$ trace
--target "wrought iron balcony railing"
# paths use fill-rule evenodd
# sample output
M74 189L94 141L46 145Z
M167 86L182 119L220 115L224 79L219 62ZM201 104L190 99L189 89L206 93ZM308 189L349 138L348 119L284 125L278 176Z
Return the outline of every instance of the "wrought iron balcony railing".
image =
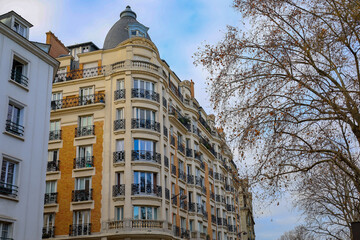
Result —
M81 190L73 190L72 193L72 202L85 201L91 200L93 199L92 196L93 190L91 189L85 189Z
M189 202L188 205L188 211L191 212L195 212L196 211L196 207L194 202Z
M113 190L112 195L114 197L125 196L125 185L123 184L119 184L121 185L113 185L113 189L111 190Z
M163 228L163 221L157 220L131 220L131 227L134 228L150 229L159 228Z
M60 167L59 169L60 165L60 160L56 160L58 161L51 161L47 162L47 171L50 172L55 171L59 171Z
M44 198L44 204L52 204L57 203L57 199L58 193L56 192L52 192L54 193L45 193Z
M174 236L179 237L180 237L180 228L177 226L173 226L173 232Z
M166 126L163 126L163 133L165 137L168 137L168 130Z
M192 149L186 148L186 157L193 157L193 150Z
M158 197L162 197L162 187L158 185L150 184L137 184L133 183L132 186L132 195L154 195Z
M10 120L6 120L5 130L10 133L20 136L23 136L24 134L24 126L21 125L17 123L13 122Z
M18 191L18 186L7 183L0 181L0 194L5 195L7 195L13 197L17 197Z
M216 194L215 197L216 202L221 202L221 196L218 194Z
M132 161L147 161L156 163L161 164L161 154L152 151L140 150L132 150Z
M217 220L217 225L223 225L222 219L223 220L222 218L218 217Z
M216 216L212 214L211 217L211 222L214 224L218 223L217 222Z
M187 211L188 206L187 201L183 200L180 200L180 208L186 211Z
M70 225L69 228L69 236L78 236L87 235L91 235L91 223L86 223L88 224L78 224Z
M189 239L190 237L190 231L183 228L180 229L181 233L180 237L183 239Z
M201 187L203 186L203 183L201 177L197 176L195 176L195 185Z
M53 130L49 132L49 141L56 140L61 140L62 138L62 130Z
M187 183L190 184L194 184L194 176L193 175L189 175L188 173L187 178Z
M79 137L95 135L95 125L90 125L88 126L82 126L75 128L75 137Z
M86 95L75 97L68 97L64 99L56 100L51 101L51 109L54 110L61 109L78 106L82 106L91 104L100 103L105 103L105 94L103 93L99 93L91 95Z
M169 168L169 160L167 156L164 156L164 163L165 167Z
M94 156L84 156L86 157L82 157L74 158L73 164L73 168L75 169L86 168L94 167Z
M179 179L183 180L185 183L187 179L186 178L186 173L180 169L178 169L178 175Z
M176 175L176 166L173 164L171 164L171 173L174 175Z
M157 122L153 120L141 119L136 118L132 118L132 120L131 125L132 129L146 129L153 130L159 132L160 132L160 123Z
M116 119L118 120L114 120L114 131L116 131L121 129L125 129L126 125L125 126L126 120L127 119Z
M185 145L181 143L178 142L178 146L177 147L180 152L184 154L185 154Z
M28 87L28 77L19 72L18 72L14 69L11 70L11 74L10 78L14 81L26 87Z
M126 95L126 93L125 89L118 89L120 90L115 90L114 93L114 100L123 99L125 99Z
M162 97L162 102L163 106L167 108L167 101L165 97Z
M49 226L47 227L43 227L42 230L42 237L43 239L48 238L54 238L55 236L55 226Z
M219 180L219 173L215 172L214 175L215 180Z
M124 162L125 160L125 151L116 151L118 152L113 152L113 163L115 163Z
M62 82L67 81L84 78L95 77L93 76L103 75L105 71L105 68L102 66L98 66L100 67L95 67L82 69L78 69L72 70L69 72L57 73L53 82L54 83Z
M132 91L132 98L142 98L152 100L158 102L159 102L159 94L151 90L149 90L138 88L133 88Z
M170 192L168 188L165 188L165 198L168 200L170 200Z

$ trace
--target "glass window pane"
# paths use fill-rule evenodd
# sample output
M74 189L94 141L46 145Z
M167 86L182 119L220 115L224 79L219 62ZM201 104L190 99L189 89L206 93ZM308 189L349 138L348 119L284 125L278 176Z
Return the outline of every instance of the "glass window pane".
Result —
M152 220L153 218L152 214L153 208L151 207L147 207L147 218L148 220Z
M141 219L146 219L146 208L145 207L141 207Z

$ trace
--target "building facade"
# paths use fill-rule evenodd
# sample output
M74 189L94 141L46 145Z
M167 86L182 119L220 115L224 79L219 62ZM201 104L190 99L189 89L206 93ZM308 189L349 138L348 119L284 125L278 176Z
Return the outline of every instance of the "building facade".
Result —
M206 114L194 97L194 82L185 80L181 81L160 56L158 51L148 34L148 28L138 22L135 13L127 6L107 35L102 50L90 42L67 47L71 54L58 57L60 67L53 84L48 166L46 180L43 238L70 239L192 239L241 239L240 219L241 209L238 187L234 187L240 180L230 151L224 140L223 133L214 127L214 116Z
M46 163L48 139L48 129L50 117L50 105L52 81L55 75L59 63L47 54L49 49L48 45L29 41L29 30L32 25L16 13L12 11L0 16L0 127L1 131L0 140L0 239L41 239L42 216L44 205L43 196L45 188Z

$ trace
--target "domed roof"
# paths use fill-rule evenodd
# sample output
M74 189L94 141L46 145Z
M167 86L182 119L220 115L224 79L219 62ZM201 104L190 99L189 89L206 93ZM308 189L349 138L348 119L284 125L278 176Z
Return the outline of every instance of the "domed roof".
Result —
M144 37L151 40L147 32L148 28L143 25L136 20L136 13L131 10L130 6L127 6L125 10L120 14L120 18L112 27L107 34L104 42L103 49L109 49L114 48L120 43L132 37Z

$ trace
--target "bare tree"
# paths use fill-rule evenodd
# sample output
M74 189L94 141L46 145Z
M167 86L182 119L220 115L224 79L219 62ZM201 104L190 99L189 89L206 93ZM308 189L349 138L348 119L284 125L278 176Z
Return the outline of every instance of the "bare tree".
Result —
M360 170L359 166L360 120L359 104L360 92L360 67L359 63L360 35L360 0L234 0L234 8L240 12L245 19L245 30L229 27L224 39L216 45L206 45L195 55L196 59L195 63L203 65L212 74L209 80L211 99L221 126L225 127L231 139L236 141L240 154L249 149L255 150L254 163L250 173L255 181L266 190L267 196L277 196L280 190L288 189L295 182L300 182L309 178L309 171L324 168L330 163L339 172L345 175L360 193Z
M307 229L316 235L318 239L335 239L339 240L348 239L352 239L351 232L351 224L355 219L355 212L359 212L360 199L358 197L358 193L353 183L346 175L339 171L332 165L330 164L323 169L319 169L316 171L311 171L310 177L299 184L297 189L299 194L296 200L296 204L306 217Z
M300 226L295 227L295 229L284 233L279 239L280 240L315 240L315 239L312 235L308 233L306 228L304 226L300 225Z

